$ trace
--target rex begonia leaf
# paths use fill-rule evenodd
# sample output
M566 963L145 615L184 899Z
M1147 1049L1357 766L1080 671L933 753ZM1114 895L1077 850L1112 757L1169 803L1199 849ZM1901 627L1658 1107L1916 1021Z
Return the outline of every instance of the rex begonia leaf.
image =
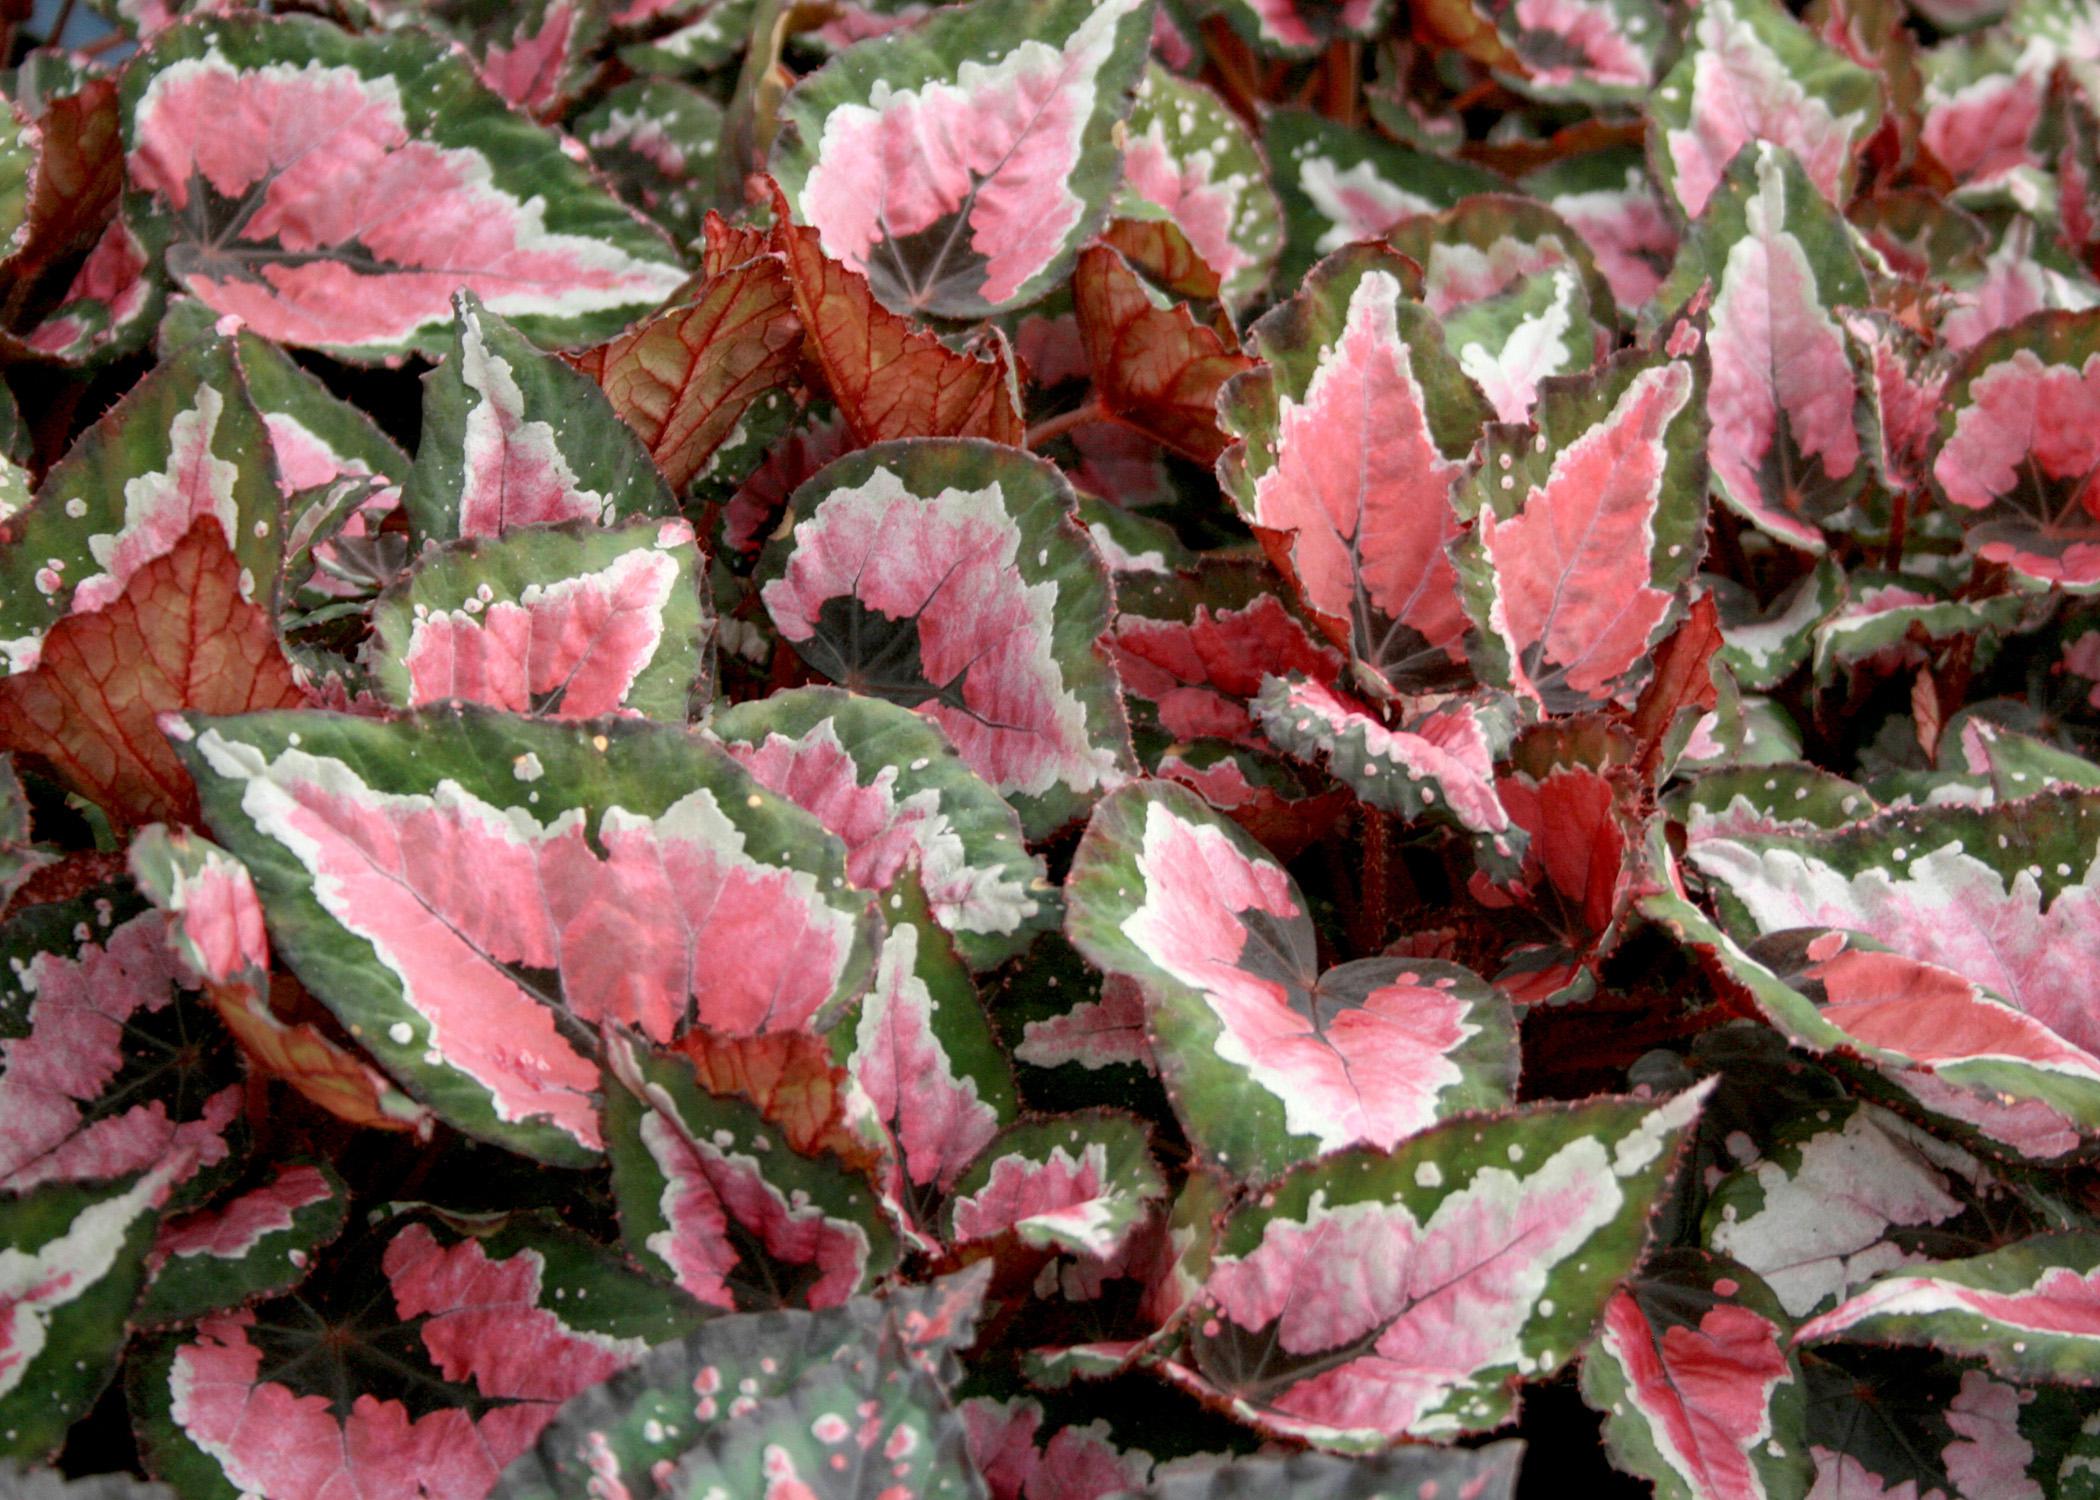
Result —
M950 1376L954 1351L970 1345L985 1289L986 1272L977 1269L878 1298L863 1297L817 1311L788 1310L722 1315L682 1338L651 1349L635 1366L571 1398L541 1437L534 1452L517 1458L493 1492L493 1500L598 1500L603 1486L617 1483L635 1494L657 1493L658 1475L713 1434L837 1366L875 1377Z
M1397 958L1362 959L1320 972L1311 916L1294 880L1268 853L1183 787L1155 782L1116 793L1097 808L1067 878L1068 932L1079 950L1105 971L1137 980L1146 993L1150 1040L1181 1122L1204 1158L1249 1181L1266 1178L1315 1155L1363 1143L1387 1151L1450 1114L1509 1103L1516 1070L1516 1034L1505 997L1468 972L1448 963Z
M193 821L197 815L196 790L157 726L159 715L183 709L216 714L293 707L305 702L268 612L248 597L247 578L215 517L201 516L173 546L132 573L118 596L99 608L77 610L50 628L33 669L0 679L0 745L36 756L122 827L158 820Z
M1477 525L1453 550L1466 609L1474 625L1473 659L1482 678L1558 713L1631 702L1700 558L1706 522L1706 411L1703 362L1656 352L1620 355L1591 373L1546 383L1530 427L1491 427L1477 463L1457 490L1457 507Z
M1546 204L1510 193L1484 193L1467 197L1446 211L1405 218L1385 236L1386 242L1423 269L1422 301L1446 323L1447 344L1456 352L1463 345L1451 320L1461 310L1498 297L1530 279L1566 265L1579 273L1581 300L1591 318L1608 327L1615 320L1611 286L1599 270L1589 248L1568 221ZM1590 363L1586 349L1580 366Z
M0 1136L0 1191L25 1192L42 1184L117 1177L181 1157L194 1168L216 1168L232 1158L241 1094L235 1050L202 1007L182 990L178 965L168 946L166 919L117 887L74 900L25 908L0 928L0 952L7 960L8 981L0 993Z
M0 523L0 650L11 673L34 668L46 630L66 615L101 609L118 599L135 572L171 550L203 517L215 520L248 578L242 596L269 604L278 573L282 544L281 502L267 456L272 446L228 344L212 340L184 351L149 373L83 435L45 477L32 506Z
M1691 17L1686 50L1656 94L1650 118L1649 146L1657 177L1691 219L1700 217L1738 154L1766 144L1797 156L1814 190L1828 203L1843 206L1858 175L1856 156L1880 123L1884 103L1878 78L1812 33L1774 0L1722 0Z
M1012 1072L994 1037L976 989L947 936L937 924L914 870L899 873L883 905L888 927L874 977L855 1014L834 1032L835 1051L865 1096L890 1143L892 1197L921 1205L935 1192L945 1192L1018 1111Z
M1667 306L1681 303L1712 282L1707 345L1710 362L1708 449L1715 495L1772 536L1810 552L1824 550L1823 526L1836 523L1867 483L1872 440L1871 371L1862 352L1847 336L1838 311L1867 303L1867 284L1843 218L1816 191L1800 162L1782 148L1762 143L1748 146L1716 183L1659 298Z
M1673 212L1664 203L1637 147L1619 146L1560 159L1524 177L1523 187L1573 228L1588 249L1622 313L1633 313L1646 304L1669 271L1679 245L1679 227Z
M1803 1500L1814 1476L1807 1436L1804 1380L1789 1348L1790 1323L1769 1289L1747 1268L1697 1250L1673 1250L1656 1257L1606 1302L1601 1332L1584 1357L1581 1378L1584 1398L1603 1413L1607 1448L1618 1467L1652 1481L1661 1500Z
M609 7L597 0L527 0L515 5L506 0L429 0L414 7L420 20L458 40L471 54L481 79L517 111L552 124L590 80L596 51L608 31Z
M1263 593L1239 608L1198 603L1188 618L1155 618L1132 606L1119 607L1110 642L1127 697L1147 705L1163 731L1179 742L1210 737L1253 743L1259 734L1250 708L1270 676L1290 676L1330 685L1340 676L1345 661L1334 649L1315 639L1275 594Z
M127 861L136 886L169 917L167 939L175 954L201 980L205 997L239 1044L250 1064L268 1076L282 1079L315 1104L346 1121L371 1128L429 1132L430 1113L398 1089L366 1059L310 1021L286 1021L270 1005L269 948L262 907L247 869L217 846L190 831L151 825L132 837Z
M17 1500L177 1500L175 1492L163 1485L139 1479L117 1470L69 1480L54 1469L18 1470L12 1460L0 1459L0 1490Z
M1816 679L1826 683L1840 676L1840 670L1866 664L1886 669L1887 664L1923 664L1929 647L1969 637L1985 637L2012 632L2029 605L2017 594L2001 593L1966 598L1930 580L1856 569L1845 579L1846 598L1814 629L1812 666Z
M1981 341L1968 353L1948 384L1931 471L1938 493L1959 510L1970 538L1983 560L2003 564L2022 576L2082 593L2100 589L2100 489L2094 478L2100 470L2100 310L2039 314Z
M1715 960L1773 1026L1804 1050L1857 1059L1928 1111L1961 1122L1989 1141L2037 1161L2059 1158L2100 1134L2100 1060L1969 980L1934 964L1893 953L1855 935L1813 928L1781 931L1739 947L1688 906L1668 898L1653 898L1642 909Z
M1657 0L1490 0L1484 7L1493 18L1499 38L1520 68L1506 71L1513 86L1539 100L1604 105L1645 104L1663 58L1669 53L1675 17Z
M572 122L571 129L624 198L648 214L682 244L700 235L712 190L715 154L722 138L723 114L719 103L698 89L670 79L643 77L616 86Z
M476 77L465 55L415 27L357 36L308 17L241 16L188 19L161 32L125 74L123 102L129 183L125 219L182 285L218 312L235 314L265 337L364 359L446 352L454 293L463 287L536 340L577 345L604 337L664 300L685 278L669 243L566 156L557 138L515 113Z
M1390 25L1392 0L1224 0L1218 8L1237 29L1265 53L1299 59L1316 55L1333 43L1352 40L1364 43L1375 39Z
M301 1159L278 1164L267 1179L213 1204L165 1220L154 1240L148 1264L150 1280L135 1320L145 1327L167 1326L286 1292L307 1276L316 1252L338 1236L348 1216L348 1197L343 1181L326 1163Z
M1317 260L1355 241L1380 238L1406 218L1448 209L1469 195L1507 191L1508 182L1485 169L1395 143L1372 130L1351 128L1307 110L1281 107L1266 115L1263 142L1283 209L1288 238L1276 275L1279 287L1297 287Z
M732 1036L821 1026L866 982L875 917L866 897L845 888L845 851L802 811L765 792L722 751L677 727L621 719L568 724L455 707L380 721L317 712L183 720L171 733L201 789L210 826L254 875L280 955L375 1058L450 1124L557 1164L586 1164L601 1147L591 1040L602 1022L630 1025L663 1042L695 1022Z
M421 1214L368 1229L293 1295L245 1309L214 1314L154 1342L130 1362L129 1395L147 1469L188 1497L254 1493L280 1500L328 1500L337 1494L485 1496L509 1460L529 1449L566 1399L636 1363L650 1346L692 1330L698 1311L596 1244L537 1215L463 1220Z
M1760 608L1754 596L1737 583L1710 575L1701 578L1716 600L1722 623L1723 642L1716 658L1745 690L1758 691L1772 688L1785 680L1808 659L1819 627L1834 615L1847 597L1845 573L1826 557L1818 560L1815 569L1781 594L1768 608Z
M1097 1420L1083 1424L1055 1419L1039 1400L1027 1396L1003 1399L989 1395L973 1395L958 1404L972 1461L983 1476L992 1500L1023 1500L1040 1495L1045 1500L1074 1500L1127 1495L1143 1483L1154 1468L1150 1453L1117 1445L1107 1423Z
M945 1213L950 1235L956 1246L995 1240L1010 1235L1032 1249L1065 1252L1104 1262L1116 1256L1153 1207L1166 1198L1167 1184L1153 1156L1149 1130L1132 1116L1103 1112L1066 1114L1018 1123L998 1135L956 1181Z
M1083 811L1131 769L1132 753L1113 666L1098 643L1109 623L1110 590L1106 568L1074 519L1072 491L1054 467L1039 458L981 441L960 439L887 443L843 457L810 479L793 497L794 522L766 550L760 596L778 631L811 665L844 687L914 708L945 730L969 768L1014 802L1030 835L1046 835Z
M69 1425L87 1413L107 1383L125 1342L128 1320L144 1280L146 1260L170 1185L193 1160L180 1150L144 1172L91 1183L50 1182L0 1201L0 1306L7 1308L7 1335L0 1345L0 1455L31 1459L51 1457L63 1446Z
M1833 1309L1802 1324L1795 1335L1801 1345L1844 1340L1934 1348L1950 1354L1982 1358L1995 1373L2011 1378L2090 1385L2100 1381L2100 1236L2087 1230L2026 1239L1969 1259L1937 1262L1910 1270L1885 1274Z
M805 333L804 352L822 374L846 426L860 445L911 437L976 437L1020 447L1025 434L1012 351L996 337L989 357L952 350L933 333L878 301L868 277L828 253L818 230L793 224L787 217L786 200L776 193L774 238L788 274L797 315Z
M636 714L682 725L692 701L704 701L707 619L697 574L701 563L690 522L645 518L605 528L574 524L515 528L496 538L471 537L426 550L373 607L372 673L382 692L397 705L411 709L451 698L564 719Z
M676 501L639 437L620 417L594 380L547 354L466 292L455 300L446 360L425 376L421 439L403 502L413 531L426 540L499 535L519 526L577 520L601 524L637 516L674 516Z
M1141 218L1162 214L1178 227L1198 256L1220 278L1222 299L1235 307L1251 299L1266 282L1284 242L1281 210L1259 148L1238 116L1210 89L1170 72L1155 60L1140 79L1123 141L1124 184L1115 202L1119 216Z
M40 357L73 366L91 366L134 350L149 338L165 298L165 282L137 236L122 219L112 219L67 286L59 305L19 339L19 349L29 357Z
M1299 1168L1222 1221L1184 1351L1164 1370L1172 1379L1229 1404L1232 1413L1267 1434L1343 1451L1375 1451L1404 1437L1445 1438L1492 1428L1510 1419L1520 1379L1548 1377L1582 1350L1612 1294L1646 1248L1651 1212L1670 1185L1683 1142L1712 1086L1704 1085L1661 1102L1607 1097L1579 1105L1535 1105L1500 1114L1449 1121L1388 1151L1349 1150Z
M634 1042L617 1038L611 1045L604 1122L623 1237L630 1256L707 1306L725 1309L837 1306L892 1268L899 1254L898 1243L866 1175L827 1148L803 1151L749 1099L711 1091L690 1062L674 1053L653 1054Z
M88 248L100 237L114 212L123 181L116 79L108 75L74 73L62 67L40 72L34 85L20 72L10 84L10 94L30 125L10 143L8 217L20 216L7 238L5 270L12 276L32 276L71 254ZM13 176L25 147L29 159L24 177Z
M1838 1102L1784 1121L1762 1157L1713 1185L1705 1213L1704 1242L1755 1271L1794 1320L1830 1307L1882 1271L1928 1258L1918 1246L1979 1248L1969 1232L1974 1206L1989 1191L1989 1177L1975 1159L1874 1105Z
M791 689L717 711L708 728L760 783L805 808L846 845L848 877L861 890L881 892L913 867L935 918L973 968L989 968L1027 945L1038 931L1056 924L1058 913L1039 858L1028 854L1018 818L1004 800L968 768L937 724L886 701L828 688Z
M1496 790L1494 763L1507 749L1515 715L1507 699L1491 694L1423 699L1393 726L1311 679L1271 677L1254 707L1268 735L1279 747L1303 759L1325 761L1331 772L1367 803L1408 821L1426 820L1444 823L1472 837L1483 864L1511 875L1527 840L1503 807Z
M578 364L604 388L614 410L639 436L673 491L682 492L739 431L754 401L791 381L804 343L788 279L777 259L755 258L708 277L691 297L580 357Z
M1100 225L1122 166L1116 136L1146 58L1152 0L982 0L964 10L939 11L918 26L861 42L800 83L784 102L770 162L798 221L819 231L825 253L868 278L877 297L893 311L970 318L1035 301L1065 276L1077 249Z
M1740 941L1790 928L1825 927L1855 930L1902 954L1953 972L1989 991L2082 1052L2100 1047L2100 1027L2082 977L2088 955L2100 955L2100 794L2062 789L1994 808L1946 806L1882 812L1849 826L1814 833L1749 831L1699 839L1687 856L1717 895L1723 926Z
M1466 621L1446 545L1460 530L1453 500L1470 449L1490 413L1479 393L1444 348L1438 323L1426 308L1403 297L1408 264L1382 248L1356 247L1327 258L1290 301L1268 314L1250 330L1249 344L1265 363L1228 384L1220 398L1221 423L1244 441L1219 460L1219 479L1289 577L1318 624L1372 679L1404 692L1463 680Z
M1217 394L1226 381L1255 364L1212 328L1197 321L1185 303L1162 308L1124 258L1114 249L1099 243L1080 253L1073 279L1073 303L1091 374L1095 399L1114 419L1199 462L1214 463L1230 439L1217 428Z

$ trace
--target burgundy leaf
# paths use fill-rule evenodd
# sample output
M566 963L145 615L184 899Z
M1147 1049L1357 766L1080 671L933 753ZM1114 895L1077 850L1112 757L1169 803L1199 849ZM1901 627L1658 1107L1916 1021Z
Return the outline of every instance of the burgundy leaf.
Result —
M1255 364L1222 339L1216 330L1196 322L1185 303L1164 309L1158 307L1121 255L1103 244L1082 252L1073 279L1074 304L1097 399L1110 415L1199 462L1214 463L1229 439L1218 430L1215 412L1218 391L1227 379Z

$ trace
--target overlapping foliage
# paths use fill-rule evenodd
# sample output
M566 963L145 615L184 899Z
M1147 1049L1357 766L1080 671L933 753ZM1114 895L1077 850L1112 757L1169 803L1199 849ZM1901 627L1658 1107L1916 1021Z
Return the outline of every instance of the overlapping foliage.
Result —
M32 1495L567 1497L1477 1497L1623 1483L1688 1500L2087 1496L2100 1453L2100 397L2100 22L2072 0L1091 0L320 0L288 6L108 0L109 40L82 54L12 39L0 201L0 1488Z

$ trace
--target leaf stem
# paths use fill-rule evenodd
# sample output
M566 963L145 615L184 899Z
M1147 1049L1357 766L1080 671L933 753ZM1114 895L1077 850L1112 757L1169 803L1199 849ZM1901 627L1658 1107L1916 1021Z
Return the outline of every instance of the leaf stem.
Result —
M1049 418L1028 429L1025 440L1027 448L1033 451L1081 426L1111 419L1111 415L1097 397L1089 399L1076 408Z

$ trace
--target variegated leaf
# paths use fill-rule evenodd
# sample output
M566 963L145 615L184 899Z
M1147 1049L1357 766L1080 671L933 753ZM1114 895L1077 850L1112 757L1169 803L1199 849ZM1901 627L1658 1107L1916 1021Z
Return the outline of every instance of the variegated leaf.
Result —
M130 1364L130 1394L147 1468L186 1495L260 1494L279 1500L326 1500L338 1494L485 1496L511 1458L528 1450L564 1400L636 1363L650 1346L686 1333L699 1321L697 1309L589 1240L536 1215L393 1219L381 1221L322 1277L287 1298L212 1316L148 1345Z
M1028 855L1018 818L997 794L963 764L952 743L936 724L882 700L824 688L793 689L717 711L708 727L759 782L808 810L847 846L848 878L864 891L880 892L913 869L934 917L973 967L984 968L1011 956L1057 918L1040 859Z
M710 96L684 83L662 78L638 78L613 88L573 122L571 129L626 200L643 210L682 244L699 237L712 192L716 153L723 135L722 109Z
M611 1043L604 1120L623 1237L630 1256L704 1305L725 1309L837 1306L892 1268L899 1254L897 1237L882 1214L874 1187L858 1168L821 1146L804 1151L747 1099L711 1091L689 1061L673 1053L653 1053L635 1041L616 1039Z
M314 712L187 720L174 731L216 833L254 874L281 956L375 1057L450 1124L550 1161L581 1165L601 1149L592 1040L601 1022L628 1025L665 1042L695 1023L735 1036L825 1025L867 978L874 916L865 897L845 889L845 851L802 811L764 791L723 752L672 726L604 719L573 726L462 708L409 715L386 723Z
M1472 654L1481 678L1559 713L1617 703L1629 707L1700 557L1705 527L1706 467L1705 364L1656 352L1620 355L1592 374L1547 382L1530 427L1493 427L1456 497L1458 509L1478 524L1453 550L1467 612L1476 628Z
M453 699L564 719L636 714L683 724L691 702L705 701L704 650L709 627L697 575L700 559L689 522L646 518L607 528L570 524L516 528L495 539L472 537L423 552L405 577L375 603L373 673L380 688L395 704L409 709Z
M1654 294L1675 259L1679 244L1679 225L1656 188L1640 152L1628 145L1565 158L1526 176L1522 185L1572 227L1588 248L1600 274L1607 280L1621 313L1637 311Z
M1268 177L1266 161L1246 127L1212 90L1174 75L1155 60L1140 79L1122 143L1124 183L1114 203L1117 215L1131 218L1166 217L1179 229L1198 256L1220 278L1222 299L1235 307L1249 301L1265 284L1284 243L1281 208Z
M760 596L777 629L812 666L848 689L912 707L945 731L970 769L1013 802L1031 836L1054 831L1123 779L1133 763L1113 666L1096 644L1108 625L1109 588L1106 570L1073 519L1071 491L1053 466L1022 453L975 440L929 440L876 446L834 462L796 491L793 523L764 555Z
M1937 492L1958 511L1979 556L2027 578L2085 594L2100 585L2100 338L2100 310L2074 313L2041 313L1982 341L1968 353L1948 384L1931 472Z
M517 1458L492 1493L492 1500L596 1500L608 1485L622 1485L633 1494L650 1494L675 1462L721 1429L794 1392L829 1366L864 1368L874 1382L932 1373L944 1379L954 1370L953 1352L970 1344L986 1285L982 1269L817 1311L775 1311L719 1316L689 1335L651 1350L636 1365L566 1402L531 1454Z
M1838 1339L1935 1348L1951 1354L1982 1358L1994 1372L2009 1378L2090 1385L2100 1379L2100 1235L2078 1231L2024 1240L1967 1260L1940 1261L1912 1272L1885 1274L1830 1311L1805 1322L1796 1332L1797 1341L1807 1346Z
M1082 1256L1098 1262L1114 1259L1168 1189L1154 1157L1149 1129L1131 1117L1108 1112L1074 1113L1014 1125L997 1136L956 1180L944 1216L950 1239L958 1246L997 1241L1008 1235L1030 1249Z
M1711 362L1709 455L1715 492L1723 502L1773 536L1810 553L1824 550L1823 528L1839 526L1868 480L1868 457L1874 450L1871 370L1839 320L1840 309L1866 304L1867 285L1843 218L1820 197L1800 162L1782 148L1760 143L1745 149L1715 185L1659 299L1666 306L1681 305L1709 281L1713 289L1707 344Z
M1032 302L1063 278L1078 247L1100 224L1121 167L1114 132L1128 111L1151 27L1152 0L983 0L964 11L941 12L915 27L859 43L799 85L785 101L771 163L798 220L820 231L824 252L869 279L877 296L892 310L951 317L975 316Z
M1322 628L1381 689L1420 690L1462 680L1465 624L1455 571L1444 550L1460 529L1452 501L1469 452L1489 413L1476 388L1443 347L1437 322L1427 309L1403 298L1408 265L1390 252L1361 246L1328 258L1293 299L1264 317L1250 332L1250 344L1266 364L1230 382L1220 397L1221 423L1244 441L1220 459L1219 478Z
M1801 1372L1788 1347L1790 1324L1771 1292L1748 1268L1698 1250L1664 1251L1607 1301L1599 1337L1584 1357L1581 1380L1585 1400L1602 1412L1608 1449L1619 1467L1652 1481L1661 1500L1803 1500L1814 1474L1806 1433L1806 1398Z
M1186 303L1162 308L1122 255L1107 245L1093 245L1081 253L1073 279L1073 302L1096 400L1109 417L1199 462L1214 463L1229 441L1216 422L1219 388L1255 363L1214 329L1196 321Z
M1244 1180L1260 1181L1315 1155L1361 1144L1388 1151L1449 1114L1508 1103L1516 1071L1515 1031L1504 997L1456 965L1405 959L1362 959L1321 973L1307 906L1292 877L1261 848L1183 787L1156 783L1116 793L1097 809L1067 879L1068 933L1081 952L1107 972L1137 980L1146 994L1149 1037L1183 1127L1205 1158Z
M1684 1139L1712 1086L1704 1085L1661 1102L1606 1098L1575 1106L1539 1105L1487 1117L1450 1121L1390 1151L1348 1151L1300 1168L1223 1220L1183 1355L1163 1368L1169 1378L1228 1403L1233 1413L1268 1434L1344 1451L1375 1450L1404 1437L1445 1438L1496 1427L1511 1415L1518 1381L1549 1376L1580 1351L1614 1290L1646 1248L1649 1214L1670 1183Z
M171 1182L195 1163L192 1154L179 1149L147 1170L91 1183L48 1182L0 1201L0 1306L7 1308L7 1330L0 1342L0 1456L35 1459L54 1457L65 1441L68 1426L88 1412L107 1383L125 1343L128 1320L145 1278L146 1260Z
M549 343L586 343L611 333L673 292L685 278L664 238L595 183L551 135L513 112L475 76L465 57L416 27L355 36L310 17L192 19L167 28L125 75L126 221L183 286L218 312L235 314L265 337L365 359L446 351L454 292L464 285L493 312Z
M339 1235L348 1213L347 1191L340 1177L326 1163L302 1159L279 1164L266 1179L220 1201L165 1220L154 1240L147 1265L151 1277L135 1320L146 1327L167 1326L284 1293L306 1278L316 1253Z
M536 348L519 331L464 292L456 299L447 359L425 377L421 439L404 502L411 528L426 540L500 536L522 525L574 521L604 525L631 517L676 515L675 499L636 432L622 422L596 382Z
M1650 120L1649 144L1657 178L1691 219L1701 216L1732 163L1745 148L1769 147L1794 154L1813 188L1826 202L1841 206L1849 200L1857 172L1856 155L1881 121L1883 102L1878 78L1813 34L1774 0L1724 0L1701 7L1691 21L1687 50L1658 89Z

